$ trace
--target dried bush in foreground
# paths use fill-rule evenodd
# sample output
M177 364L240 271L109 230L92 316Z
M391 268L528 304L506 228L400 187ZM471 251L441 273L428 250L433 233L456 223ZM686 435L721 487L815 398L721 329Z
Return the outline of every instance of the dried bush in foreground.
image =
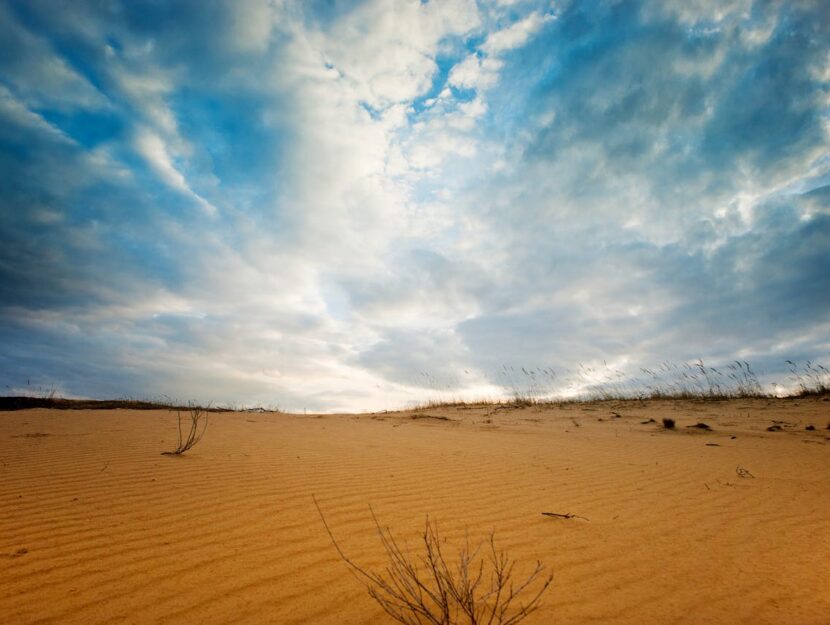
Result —
M421 536L424 552L415 559L404 553L389 528L382 528L370 505L373 522L387 558L383 571L370 571L357 564L345 554L336 540L314 496L315 505L327 532L339 556L368 591L370 596L395 620L406 625L454 625L464 623L471 625L514 625L539 608L542 595L551 583L553 576L544 574L544 566L538 561L529 576L516 585L512 578L515 561L496 549L493 533L484 541L471 548L468 536L459 551L455 565L448 564L442 550L443 540L439 537L437 525L427 519Z
M162 455L180 455L192 448L195 444L199 442L207 429L208 421L208 411L188 403L190 423L190 427L186 437L183 437L182 416L181 412L177 409L178 439L178 444L175 450L162 452Z

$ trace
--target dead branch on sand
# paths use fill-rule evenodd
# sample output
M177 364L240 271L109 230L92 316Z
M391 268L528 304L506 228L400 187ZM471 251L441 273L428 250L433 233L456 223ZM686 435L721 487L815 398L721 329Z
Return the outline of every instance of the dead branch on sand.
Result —
M387 564L382 572L366 570L346 555L335 538L316 499L312 496L315 505L328 535L341 560L347 564L352 573L366 588L369 594L391 618L405 625L454 625L464 623L471 625L514 625L538 609L542 595L551 583L553 575L544 575L544 566L538 561L529 576L516 586L512 579L515 561L496 549L494 536L491 532L484 551L484 541L472 547L467 536L459 551L457 564L449 565L441 548L446 541L439 537L437 524L426 519L422 537L424 553L415 559L404 553L389 528L382 528L370 505L370 511L379 539L387 557Z
M570 513L566 513L542 512L541 515L545 516L557 518L570 519L576 518L588 521L590 520L585 517L581 516Z

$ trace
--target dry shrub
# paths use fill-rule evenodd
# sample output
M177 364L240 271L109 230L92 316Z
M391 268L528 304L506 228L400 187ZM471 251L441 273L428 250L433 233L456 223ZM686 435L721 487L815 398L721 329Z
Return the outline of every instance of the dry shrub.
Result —
M445 540L440 537L436 523L426 519L421 538L423 553L414 558L403 551L388 527L383 529L370 506L371 515L387 561L382 571L371 571L359 565L346 555L336 540L315 498L314 502L326 530L339 556L385 612L396 621L405 625L458 625L515 625L538 609L543 594L551 584L553 576L545 573L545 567L538 561L530 574L520 582L513 582L514 563L505 552L497 550L493 533L484 541L472 546L467 535L454 563L450 565L444 554Z
M181 412L177 409L178 441L177 447L172 451L162 452L162 455L180 455L187 451L200 441L206 431L208 423L208 411L192 404L188 404L189 418L190 422L188 431L186 436L183 436L182 416Z

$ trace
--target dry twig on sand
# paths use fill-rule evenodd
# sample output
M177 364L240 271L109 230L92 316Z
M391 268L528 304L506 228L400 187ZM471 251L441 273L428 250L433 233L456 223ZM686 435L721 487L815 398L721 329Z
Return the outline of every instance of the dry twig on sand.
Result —
M739 477L744 478L754 478L755 476L748 470L740 466L736 466L736 473Z
M201 440L207 428L208 422L208 413L205 409L189 404L189 409L190 427L186 437L183 437L182 418L181 412L177 410L178 438L178 443L175 450L162 452L162 455L180 455L192 448L197 443Z
M456 565L448 564L442 549L445 542L438 534L437 524L426 519L422 538L424 554L414 558L404 553L389 528L382 528L370 505L371 515L379 538L387 557L387 564L382 572L366 570L346 555L336 540L316 499L312 496L315 505L328 535L339 556L348 566L353 574L367 589L370 595L391 618L405 625L454 625L463 623L471 625L514 625L538 609L542 595L551 583L553 576L544 574L544 567L538 560L529 577L515 585L512 578L515 561L496 549L493 532L488 540L472 547L467 536L458 554Z
M545 516L557 518L570 519L576 518L581 519L588 521L586 517L581 516L570 513L566 513L542 512L541 515Z

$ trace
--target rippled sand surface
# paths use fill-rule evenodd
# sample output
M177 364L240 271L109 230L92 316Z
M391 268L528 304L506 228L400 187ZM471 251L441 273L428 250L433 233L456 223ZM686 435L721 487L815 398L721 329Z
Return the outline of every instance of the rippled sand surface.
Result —
M519 571L541 559L556 575L540 609L525 624L830 624L830 401L812 400L736 400L725 402L607 402L538 407L463 406L384 414L311 416L268 413L213 413L204 440L181 458L159 455L175 445L175 415L165 411L28 410L0 413L0 623L184 623L365 624L390 622L337 557L313 504L314 493L345 552L368 569L384 564L368 507L414 550L426 515L437 521L448 544L458 543L467 529L474 538L494 530L497 543L519 561ZM664 416L677 420L676 431L664 431L658 424ZM570 513L584 518L558 519L541 512ZM686 426L706 422L711 431Z

